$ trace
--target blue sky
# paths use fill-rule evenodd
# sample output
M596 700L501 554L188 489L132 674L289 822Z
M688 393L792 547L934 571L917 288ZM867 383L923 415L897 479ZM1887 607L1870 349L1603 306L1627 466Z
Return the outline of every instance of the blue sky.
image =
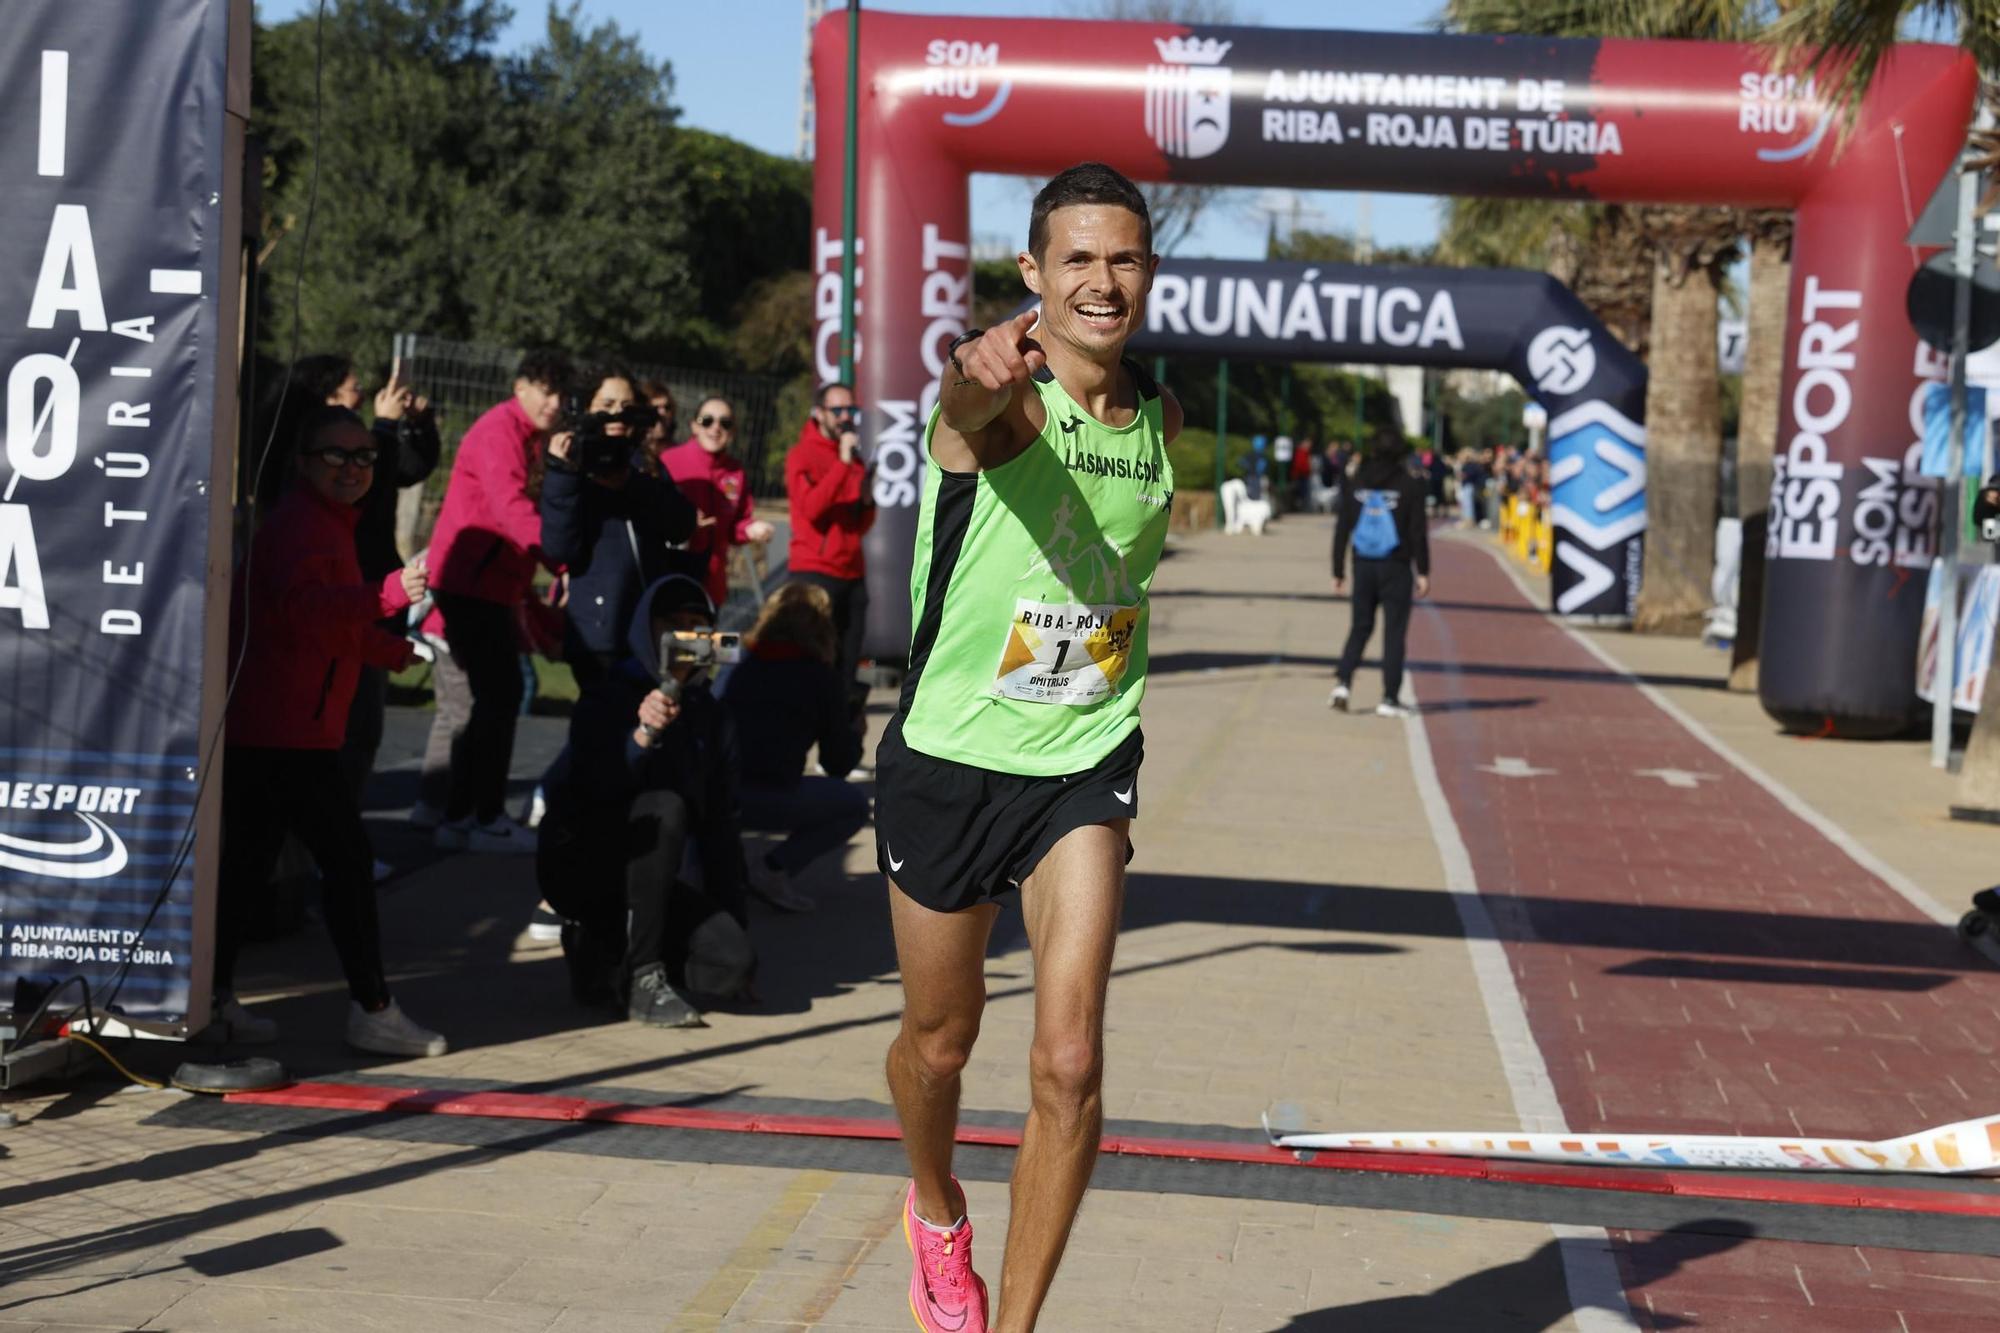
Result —
M800 78L804 52L803 0L583 0L584 15L635 33L653 56L671 61L683 123L727 134L767 151L789 155L797 152ZM1238 22L1280 26L1417 31L1443 6L1440 0L1233 0ZM1290 194L1267 198L1269 192L1228 191L1212 206L1182 252L1221 257L1262 257L1268 220L1256 210L1260 203L1290 208ZM1437 201L1429 196L1376 194L1366 204L1377 244L1424 244L1436 235ZM868 6L900 12L1022 17L1075 17L1089 10L1089 0L897 0ZM973 225L978 238L1008 236L1024 227L1030 188L1013 179L981 176L974 180ZM1346 192L1300 191L1304 226L1354 232L1361 196ZM527 45L541 32L546 8L532 0L514 0L516 17L506 42ZM316 0L259 0L259 17L271 22L312 10Z

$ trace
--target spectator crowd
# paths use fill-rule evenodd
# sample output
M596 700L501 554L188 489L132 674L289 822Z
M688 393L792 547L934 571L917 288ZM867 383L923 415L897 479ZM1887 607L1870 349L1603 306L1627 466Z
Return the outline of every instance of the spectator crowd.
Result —
M867 685L859 678L867 602L862 538L875 518L852 386L826 383L785 463L791 530L789 573L741 636L717 628L734 550L771 542L777 529L756 512L728 398L696 402L683 435L672 390L610 363L579 370L559 353L533 350L519 361L508 396L478 417L458 443L428 547L405 560L395 546L396 495L439 467L442 445L430 402L392 366L363 421L364 388L349 358L314 355L294 364L262 417L250 536L239 565L232 608L232 661L241 663L227 718L218 934L210 1041L274 1041L277 1026L237 1000L233 975L246 924L290 841L317 867L322 910L351 994L345 1039L361 1051L400 1056L442 1055L449 1040L402 1011L390 991L375 885L392 870L375 859L360 809L382 736L389 675L427 657L436 704L412 817L440 850L528 857L542 897L529 932L560 941L576 1001L652 1027L702 1026L701 1002L753 996L757 960L746 903L752 896L788 913L815 907L800 881L869 822L866 790L847 781L864 752ZM564 744L519 820L506 807L517 723L530 682L521 665L530 647L566 662L579 688ZM751 857L745 831L769 835L771 851Z

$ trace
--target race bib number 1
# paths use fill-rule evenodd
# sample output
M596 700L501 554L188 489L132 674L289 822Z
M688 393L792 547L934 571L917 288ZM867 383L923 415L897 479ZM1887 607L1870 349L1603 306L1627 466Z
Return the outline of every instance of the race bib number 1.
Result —
M995 694L1020 701L1087 706L1113 694L1127 669L1140 608L1044 603L1022 599L1017 604L994 685Z

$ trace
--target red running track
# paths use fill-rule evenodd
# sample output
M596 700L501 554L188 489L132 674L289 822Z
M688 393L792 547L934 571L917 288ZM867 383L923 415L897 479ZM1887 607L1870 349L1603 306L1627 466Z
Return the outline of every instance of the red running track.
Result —
M2000 1068L1990 1036L2000 1015L2000 978L1955 938L1709 748L1532 606L1489 552L1467 542L1436 542L1434 598L1412 620L1409 654L1435 764L1570 1129L1884 1138L2000 1110ZM1613 1233L1629 1298L1642 1328L1870 1330L2000 1330L2000 1260L1757 1240L1716 1252L1712 1239ZM1483 770L1503 757L1549 772L1511 777ZM1700 774L1692 788L1672 785L1646 769Z

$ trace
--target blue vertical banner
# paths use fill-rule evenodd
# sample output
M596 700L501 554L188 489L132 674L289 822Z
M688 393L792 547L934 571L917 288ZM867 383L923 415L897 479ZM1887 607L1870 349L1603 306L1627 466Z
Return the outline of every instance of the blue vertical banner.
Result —
M0 1007L12 1002L16 981L84 976L100 1006L123 968L116 1008L135 1021L171 1024L206 1009L207 911L215 853L213 821L196 817L205 742L219 721L228 564L226 436L232 430L238 276L230 105L230 0L6 0L6 40L0 44L0 378L4 376L4 460L0 460Z

